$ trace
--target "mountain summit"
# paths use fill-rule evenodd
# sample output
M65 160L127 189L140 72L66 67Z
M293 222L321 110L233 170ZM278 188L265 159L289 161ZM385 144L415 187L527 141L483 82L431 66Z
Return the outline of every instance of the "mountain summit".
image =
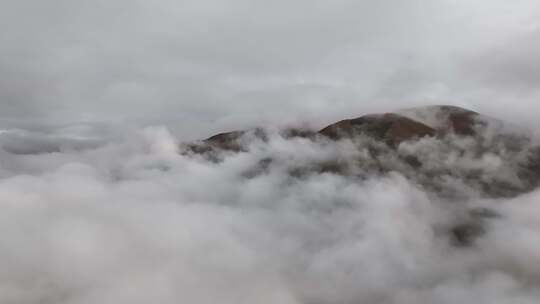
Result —
M361 183L374 179L397 174L428 194L448 202L449 206L457 206L459 215L454 223L445 228L453 244L467 246L484 233L486 220L498 215L488 208L472 208L463 202L476 199L511 198L531 191L540 185L540 145L535 143L530 132L503 121L462 108L450 106L431 106L404 110L394 113L372 114L336 122L317 131L301 129L268 130L261 128L217 134L202 141L182 144L182 153L187 156L201 158L205 161L220 162L229 157L248 155L247 167L241 172L241 178L248 180L278 171L289 176L289 183L297 183L321 174L330 174Z
M485 197L511 197L530 191L540 185L540 146L534 142L530 133L509 123L462 108L451 106L431 106L404 110L394 113L372 114L339 121L317 131L302 129L285 129L277 132L259 128L218 134L201 141L182 145L182 153L188 155L199 155L209 160L216 161L236 153L246 152L255 147L262 151L261 159L257 166L270 167L271 163L281 158L272 149L272 142L283 140L293 145L310 144L333 150L332 156L325 159L305 160L287 165L292 175L298 177L308 175L312 172L323 172L364 179L374 174L380 175L398 173L413 181L420 187L448 197L460 197L473 193Z

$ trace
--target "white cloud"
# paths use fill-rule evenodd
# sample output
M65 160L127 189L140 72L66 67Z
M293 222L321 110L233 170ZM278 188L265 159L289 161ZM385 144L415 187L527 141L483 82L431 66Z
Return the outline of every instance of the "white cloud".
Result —
M89 3L56 0L45 3L4 0L0 2L3 33L1 37L1 119L6 125L94 122L134 122L138 124L165 124L184 139L205 137L219 130L258 125L262 123L289 123L309 121L321 124L348 116L431 103L448 103L464 105L498 116L519 117L535 122L532 108L536 105L534 40L538 28L537 1L429 1L291 1L207 1L203 4L198 1L101 1Z
M382 176L373 175L364 180L324 173L313 173L296 179L288 173L290 168L334 158L350 159L360 152L368 163L371 159L355 147L356 143L346 141L332 145L299 139L285 140L272 134L269 144L253 143L251 152L230 155L218 164L175 153L176 141L163 127L125 133L122 138L91 149L61 151L50 154L4 154L2 160L12 159L10 171L2 165L3 177L0 181L1 212L0 219L0 302L12 303L146 303L153 300L162 303L213 303L218 300L224 303L451 303L458 299L464 303L533 303L540 296L535 287L540 270L534 245L538 228L534 202L540 194L536 192L510 200L482 200L473 195L466 199L448 201L423 190L399 173ZM445 229L461 218L468 209L488 206L500 216L487 221L487 232L473 247L463 248L453 246ZM266 173L245 177L245 172L267 157L274 159ZM486 168L486 174L493 174L494 155L464 166ZM433 155L444 156L444 149L419 141Z

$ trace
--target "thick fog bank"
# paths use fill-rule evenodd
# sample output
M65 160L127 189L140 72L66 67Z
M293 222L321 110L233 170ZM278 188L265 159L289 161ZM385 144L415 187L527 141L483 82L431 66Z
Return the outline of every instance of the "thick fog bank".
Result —
M199 155L181 155L178 143L164 128L156 127L124 134L119 141L58 134L32 141L26 135L14 136L12 131L0 134L3 150L0 156L0 269L0 303L216 303L276 303L315 304L338 303L537 303L540 298L540 208L538 191L508 199L488 199L468 187L459 198L440 197L398 172L361 177L318 171L300 175L291 174L291 167L358 153L354 142L344 141L331 145L300 138L286 139L274 134L264 144L253 139L248 152L224 153L221 162L212 162ZM450 230L471 214L475 209L484 232L468 246L458 246ZM469 166L484 166L484 172L493 172L498 163L495 155L490 159L467 160ZM273 158L269 166L258 167L260 159ZM420 143L421 147L433 149L433 143Z

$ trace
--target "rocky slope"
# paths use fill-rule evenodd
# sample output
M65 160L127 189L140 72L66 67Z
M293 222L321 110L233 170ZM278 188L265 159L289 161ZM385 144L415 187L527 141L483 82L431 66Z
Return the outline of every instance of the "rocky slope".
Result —
M346 156L308 164L301 168L291 163L291 174L298 176L320 171L350 176L367 177L371 174L385 174L391 172L398 172L415 181L421 187L449 196L460 196L456 189L452 189L452 182L458 181L488 197L509 197L532 190L540 184L540 160L539 147L535 145L529 133L507 123L461 108L449 106L433 106L405 110L401 112L370 115L340 121L325 127L318 131L294 129L288 129L275 132L259 128L252 130L221 133L202 141L182 145L183 154L199 154L214 162L231 153L247 152L254 143L268 143L275 136L294 141L299 138L325 146L348 140L355 148L355 152L348 151ZM266 158L260 161L267 165L273 160Z
M423 191L449 202L464 201L473 198L509 198L531 191L540 185L540 149L529 132L507 123L469 110L450 106L432 106L405 110L395 113L368 115L336 122L317 131L301 129L267 130L260 128L251 130L222 133L201 141L182 145L182 153L210 161L217 162L240 153L253 153L257 159L245 173L244 177L249 179L276 170L287 170L292 182L302 180L314 174L332 174L354 179L360 183L374 177L379 177L390 174L400 174ZM461 212L460 219L451 227L446 227L457 245L470 245L475 238L483 233L485 221L498 215L488 209L468 209ZM305 159L291 159L279 149L279 144L284 142L299 149L306 145L329 152L323 157L311 157L307 154Z

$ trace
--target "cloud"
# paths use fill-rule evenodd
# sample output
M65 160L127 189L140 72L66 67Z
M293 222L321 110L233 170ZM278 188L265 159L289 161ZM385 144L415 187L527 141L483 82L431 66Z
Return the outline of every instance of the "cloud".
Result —
M82 149L69 149L48 153L18 154L4 150L2 160L12 159L10 171L2 163L0 239L0 301L8 303L145 303L149 301L164 303L213 303L218 299L224 303L359 303L451 303L458 299L464 303L534 303L538 297L536 285L539 275L535 242L538 227L534 203L539 194L535 192L512 199L483 199L471 188L459 198L447 199L413 182L407 172L369 175L363 178L318 171L295 177L289 169L335 158L345 160L362 156L367 163L375 160L358 148L367 142L344 141L333 144L298 138L286 139L271 132L267 142L251 141L249 152L227 154L221 162L210 162L198 157L179 154L177 140L160 126L143 130L126 132L118 139ZM447 229L467 218L470 209L485 217L485 232L472 247L455 246ZM497 175L498 156L486 154L484 158L465 157L446 164L459 170L479 169L490 175ZM426 140L399 149L412 149L425 162L428 158L451 156L450 148ZM264 172L248 176L244 175L262 159L271 157L272 161ZM444 162L435 161L427 166L445 166ZM493 214L483 213L482 208L489 208ZM366 169L351 167L358 172Z
M442 102L468 106L486 112L512 117L528 116L538 95L533 86L492 85L487 79L499 79L504 82L529 82L528 62L535 62L534 51L514 51L516 37L526 37L538 27L535 1L520 1L511 5L504 1L401 1L275 1L271 4L258 1L182 1L100 1L91 3L56 0L41 4L28 1L0 1L3 32L1 39L1 113L3 124L18 127L22 124L58 124L86 122L165 124L184 140L204 137L219 130L259 125L263 122L276 124L315 121L321 125L347 115L394 110L400 107ZM497 59L496 53L508 59L507 64ZM504 105L519 105L509 113ZM524 50L531 39L523 38Z
M456 137L401 144L395 152L366 138L333 142L280 137L275 126L308 124L316 129L341 119L435 103L459 105L520 124L537 127L537 65L538 3L532 0L384 1L190 1L52 1L0 0L0 201L0 303L216 303L277 303L304 304L347 303L538 303L540 271L537 250L539 191L510 198L486 198L485 191L527 189L529 159L537 152L538 141L525 142L521 150L506 149L486 128L482 144ZM199 155L181 155L177 143L233 129L244 129L260 125L270 130L266 143L248 136L243 139L250 149L241 153L223 153L214 163ZM413 155L425 166L414 171Z

